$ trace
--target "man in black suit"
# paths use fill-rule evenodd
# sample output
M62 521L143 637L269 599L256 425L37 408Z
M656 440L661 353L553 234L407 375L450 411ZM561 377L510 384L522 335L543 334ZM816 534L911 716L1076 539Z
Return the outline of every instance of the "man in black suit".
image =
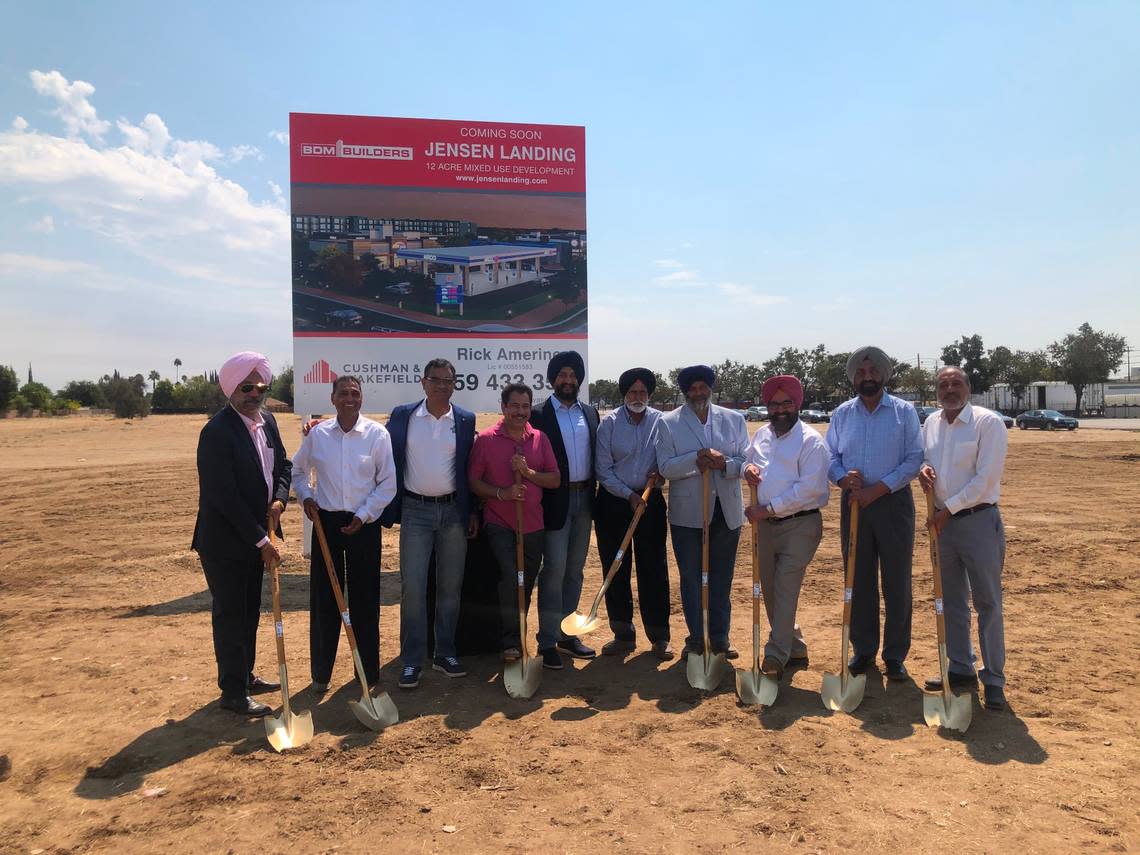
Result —
M242 715L265 716L271 708L252 699L249 695L279 689L279 685L253 675L263 571L281 556L268 538L267 523L281 536L279 520L288 500L292 473L274 417L260 406L273 376L266 357L248 350L231 357L220 370L220 384L229 401L201 430L197 451L199 509L191 548L198 552L212 597L212 629L222 708Z
M538 581L539 622L538 645L544 667L556 670L563 667L559 650L575 658L591 659L596 653L577 637L562 635L560 624L565 616L577 610L583 584L583 570L589 546L596 486L594 460L599 417L596 408L578 400L579 389L585 378L584 360L576 351L565 351L554 356L548 365L547 378L555 391L543 404L533 407L530 424L549 437L562 476L558 488L544 491L542 499L545 531L544 554Z

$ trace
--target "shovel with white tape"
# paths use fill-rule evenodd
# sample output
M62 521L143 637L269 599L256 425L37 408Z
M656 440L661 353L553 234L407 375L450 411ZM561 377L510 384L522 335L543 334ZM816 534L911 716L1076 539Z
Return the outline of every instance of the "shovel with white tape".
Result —
M843 612L841 636L841 667L839 675L825 673L822 680L821 697L824 704L828 709L850 713L859 706L864 696L866 681L866 674L853 675L849 671L848 658L853 591L858 535L859 503L852 498L850 506L847 559L845 575Z
M272 577L272 597L276 646L282 695L282 710L280 716L264 718L267 738L271 746L278 752L302 746L312 740L314 733L314 725L311 712L306 711L296 715L291 711L284 643L284 637L280 598L279 562L275 562L269 569ZM271 520L268 529L271 544L275 542Z

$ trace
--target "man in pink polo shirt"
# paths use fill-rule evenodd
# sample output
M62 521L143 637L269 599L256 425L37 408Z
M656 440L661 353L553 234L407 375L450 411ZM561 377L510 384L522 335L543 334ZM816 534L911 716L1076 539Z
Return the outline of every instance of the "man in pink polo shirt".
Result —
M532 402L531 389L523 384L508 384L501 391L502 421L476 435L468 466L468 480L471 491L483 500L485 529L489 544L500 568L498 589L502 622L503 659L508 662L519 658L522 643L518 631L516 544L516 501L523 505L524 580L527 609L542 559L544 542L544 528L542 502L543 489L556 489L560 481L559 471L549 438L529 425ZM515 472L522 475L521 483L515 484Z

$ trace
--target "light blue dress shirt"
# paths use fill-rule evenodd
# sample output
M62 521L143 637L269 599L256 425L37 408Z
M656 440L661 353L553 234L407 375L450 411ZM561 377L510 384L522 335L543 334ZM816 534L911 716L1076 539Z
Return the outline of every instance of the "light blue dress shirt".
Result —
M917 410L909 403L886 393L872 412L868 411L858 396L841 404L833 413L825 441L831 457L829 479L836 484L851 470L859 470L866 486L882 481L893 493L904 487L917 476L923 460L923 447Z
M573 402L568 408L561 400L554 398L554 408L564 446L566 450L568 465L568 477L571 482L577 482L589 480L592 469L592 463L590 456L589 428L583 410L578 401Z
M628 499L632 493L644 490L648 474L657 469L656 456L657 428L662 412L647 407L640 422L634 423L627 408L623 405L602 419L597 432L595 468L597 479L608 492L621 499Z

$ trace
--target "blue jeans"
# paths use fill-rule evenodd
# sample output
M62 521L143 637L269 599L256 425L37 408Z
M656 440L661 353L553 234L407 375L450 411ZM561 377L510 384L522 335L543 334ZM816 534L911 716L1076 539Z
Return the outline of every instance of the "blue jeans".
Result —
M740 529L730 529L725 522L719 501L716 501L710 525L709 544L709 634L713 650L725 650L728 644L731 610L730 595L740 533ZM702 529L671 524L673 550L679 570L682 605L688 632L686 644L703 650L703 625L701 601L701 587Z
M546 532L541 572L538 578L538 598L539 620L538 646L541 651L553 647L564 637L560 627L562 619L577 609L583 585L583 570L589 548L592 525L592 498L586 491L570 489L569 494L569 506L565 523L560 529Z
M455 634L460 604L466 553L467 520L462 519L457 504L425 502L405 496L403 500L400 530L400 563L402 584L400 620L401 656L404 665L420 666L426 655L428 618L426 605L427 573L433 548L436 555L436 612L434 621L435 657L456 656Z

